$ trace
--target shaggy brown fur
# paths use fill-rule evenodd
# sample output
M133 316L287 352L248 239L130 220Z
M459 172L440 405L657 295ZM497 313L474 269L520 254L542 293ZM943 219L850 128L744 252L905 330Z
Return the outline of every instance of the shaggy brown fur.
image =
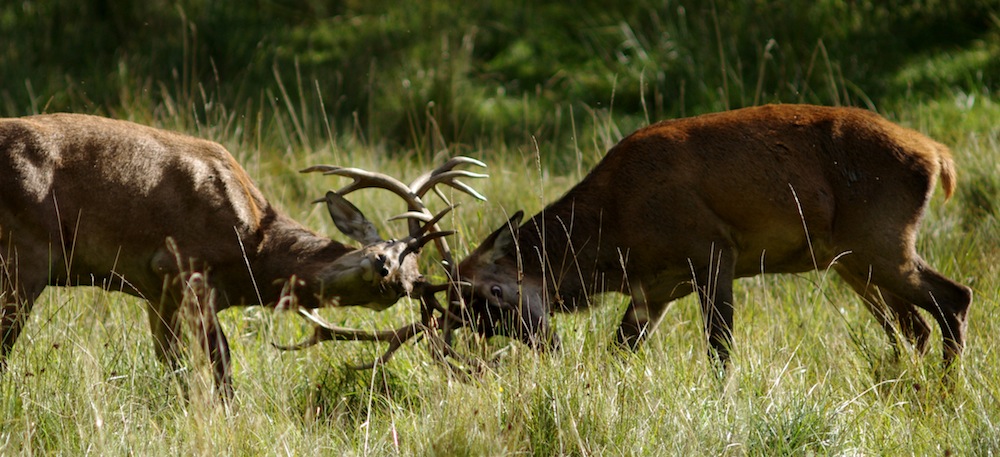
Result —
M145 298L158 356L172 366L178 363L179 312L185 289L197 291L205 311L199 337L211 357L218 387L225 396L231 395L229 348L214 311L237 305L274 305L284 293L294 291L299 304L306 307L364 305L379 309L392 305L421 279L414 256L403 256L403 262L395 263L406 243L376 242L366 233L345 233L368 246L358 249L315 234L270 206L235 159L219 144L132 123L85 115L56 114L0 120L0 370L16 341L37 297L47 285L93 285ZM369 223L353 206L334 193L326 198L332 210L359 227ZM200 284L190 284L190 278L200 278ZM294 288L287 281L296 277Z

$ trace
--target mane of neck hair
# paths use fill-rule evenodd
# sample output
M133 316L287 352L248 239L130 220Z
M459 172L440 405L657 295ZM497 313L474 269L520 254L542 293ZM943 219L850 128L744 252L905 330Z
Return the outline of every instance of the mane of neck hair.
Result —
M614 240L601 238L609 216L603 208L596 208L579 205L579 201L588 201L582 194L579 186L523 224L517 234L521 266L526 276L541 280L552 297L567 307L573 308L585 306L586 296L605 291L605 283L621 277L621 267L618 261L610 262L607 257L612 254L616 258Z

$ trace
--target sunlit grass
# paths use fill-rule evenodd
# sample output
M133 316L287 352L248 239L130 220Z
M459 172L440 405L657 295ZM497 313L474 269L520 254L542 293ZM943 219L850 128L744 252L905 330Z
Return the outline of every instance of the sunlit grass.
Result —
M96 289L49 289L41 298L0 382L0 454L271 455L769 455L994 455L1000 452L1000 364L996 323L1000 227L994 206L1000 152L994 100L985 94L971 107L960 96L893 111L894 118L952 144L961 175L958 193L950 203L936 197L926 218L919 249L934 267L975 289L966 353L947 379L940 365L940 332L935 328L931 353L922 359L904 350L898 357L857 297L829 272L740 280L735 289L737 307L733 366L727 376L717 377L707 357L698 304L691 296L674 304L645 348L633 355L607 349L626 303L617 295L598 296L593 311L554 318L565 348L558 354L539 355L508 341L480 342L464 331L457 345L472 354L503 354L494 369L471 382L461 382L433 363L422 341L402 349L387 366L355 373L344 365L377 357L383 348L365 343L328 343L300 352L281 353L270 345L304 337L307 331L294 315L260 308L229 309L221 314L233 353L237 397L228 409L218 404L212 394L204 356L191 344L187 372L174 377L155 358L141 300ZM481 149L440 149L429 157L392 150L382 143L347 133L328 131L321 119L287 116L285 103L253 116L215 105L200 117L138 103L131 117L144 123L180 129L221 142L233 152L273 203L311 228L342 240L323 210L308 201L347 183L340 178L298 174L297 170L323 162L378 170L408 180L447 155L460 152L487 160L491 178L471 183L491 199L483 204L454 193L448 197L463 203L444 224L460 231L451 243L460 258L518 208L532 214L574 184L628 128L597 112L579 116L580 132L574 152L556 151L529 142L485 144ZM405 299L387 311L323 310L331 319L354 326L386 328L416 319L417 304ZM383 220L406 209L398 199L378 190L364 190L350 197L372 220ZM441 280L432 249L423 258L425 272ZM403 233L402 223L379 224L385 234Z

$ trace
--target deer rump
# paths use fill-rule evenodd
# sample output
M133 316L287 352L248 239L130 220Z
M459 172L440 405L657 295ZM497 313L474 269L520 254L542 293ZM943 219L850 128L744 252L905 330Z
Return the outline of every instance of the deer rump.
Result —
M652 330L671 301L696 291L700 296L707 335L714 353L727 360L733 323L732 280L764 273L792 273L832 267L859 293L893 340L897 330L923 352L930 330L916 308L927 309L943 329L945 359L950 360L962 350L970 290L936 273L920 258L915 249L918 226L939 175L947 197L954 191L955 171L949 150L943 145L864 110L797 105L770 105L657 123L637 131L621 141L579 184L520 227L520 212L490 236L459 267L459 276L472 284L462 292L477 330L483 335L506 334L541 348L559 346L548 322L549 311L571 311L586 306L594 292L619 291L632 296L618 332L618 343L634 350Z

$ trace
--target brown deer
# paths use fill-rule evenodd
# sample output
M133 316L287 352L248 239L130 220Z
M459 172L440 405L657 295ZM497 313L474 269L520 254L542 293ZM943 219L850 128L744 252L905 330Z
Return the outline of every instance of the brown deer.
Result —
M506 334L543 349L559 347L559 340L549 326L550 311L575 311L589 306L588 296L601 292L621 292L632 297L617 334L617 343L634 350L655 327L670 302L694 292L699 293L710 352L725 364L732 344L734 279L766 273L790 273L833 268L862 298L895 343L897 330L923 353L931 330L917 310L926 309L942 328L944 361L950 362L963 351L971 290L935 272L915 251L918 226L939 175L947 199L956 185L954 164L948 148L915 131L897 125L862 109L793 105L771 105L661 122L639 130L619 142L580 183L521 226L521 211L483 241L459 266L457 275L472 286L462 286L462 301L481 335Z
M455 178L486 176L451 168L464 164L482 164L472 159L456 158L414 183L418 188L388 187L406 201L410 216L429 221L422 226L411 221L411 234L403 240L383 240L365 216L341 195L364 187L384 187L397 181L387 176L343 168L335 173L355 177L353 184L322 199L340 230L364 246L357 248L317 235L271 206L227 149L216 143L123 121L85 115L53 114L0 120L0 369L5 367L8 356L26 322L35 301L47 285L67 286L92 285L145 298L157 356L175 369L179 362L180 311L186 300L196 302L199 321L195 334L210 358L216 387L224 398L232 397L230 350L215 313L230 306L267 305L291 301L304 308L362 305L380 311L407 294L419 294L425 285L414 254L426 243L450 233L436 230L437 218L432 218L419 198L438 183L479 195Z

